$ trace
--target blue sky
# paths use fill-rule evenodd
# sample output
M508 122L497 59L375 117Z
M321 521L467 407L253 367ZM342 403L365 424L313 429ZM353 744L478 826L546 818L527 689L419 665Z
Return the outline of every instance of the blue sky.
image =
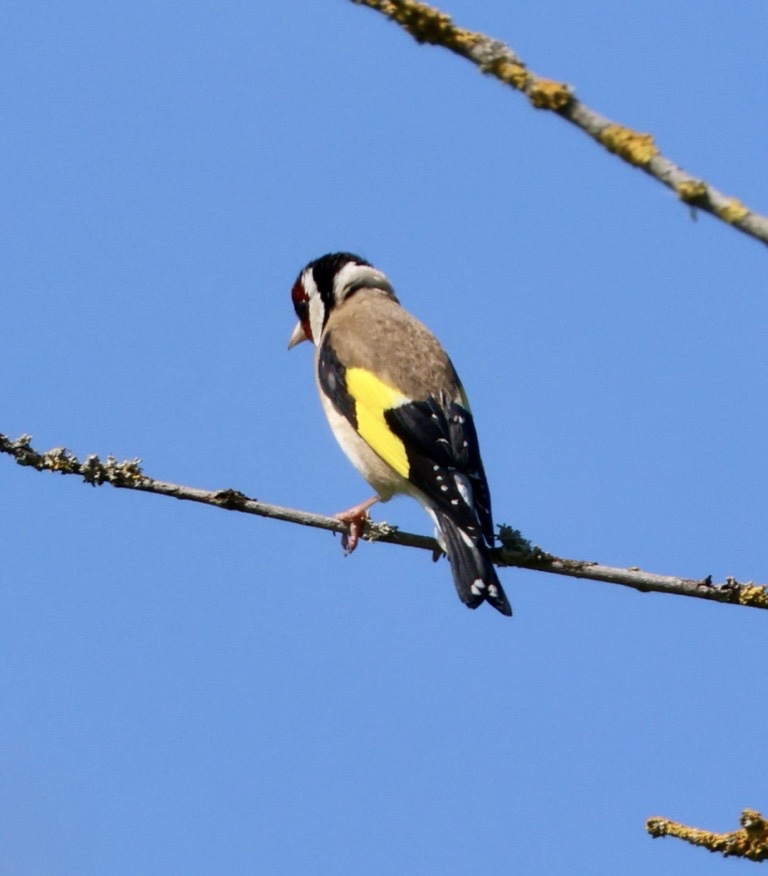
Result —
M443 339L471 396L497 517L555 554L672 574L766 580L767 255L764 247L707 216L692 217L666 189L602 151L576 131L441 49L419 46L382 18L347 1L86 3L8 3L0 43L2 145L0 214L3 297L0 433L33 435L35 446L142 459L148 475L211 489L233 487L267 501L331 514L367 497L367 488L337 448L317 402L308 346L285 352L293 321L289 289L305 262L332 249L359 251L390 276L403 303ZM0 870L13 874L489 873L706 874L740 866L643 832L646 817L663 815L713 829L732 830L743 806L768 810L768 779L760 756L768 721L758 670L768 655L764 613L515 570L501 572L516 616L467 611L456 598L448 567L417 551L365 544L348 560L330 534L26 470L0 458L0 752ZM611 118L652 134L668 157L759 210L766 211L764 76L767 21L763 0L735 4L554 4L453 0L443 8L461 23L507 41L538 73L572 83L581 99ZM430 523L415 504L397 499L374 516L426 533Z

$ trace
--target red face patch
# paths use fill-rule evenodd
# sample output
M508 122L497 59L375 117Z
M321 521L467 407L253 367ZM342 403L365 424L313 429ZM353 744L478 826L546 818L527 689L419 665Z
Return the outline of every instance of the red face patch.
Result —
M291 294L294 309L298 318L307 337L310 341L314 341L310 327L309 314L309 300L301 279L299 279L293 286Z

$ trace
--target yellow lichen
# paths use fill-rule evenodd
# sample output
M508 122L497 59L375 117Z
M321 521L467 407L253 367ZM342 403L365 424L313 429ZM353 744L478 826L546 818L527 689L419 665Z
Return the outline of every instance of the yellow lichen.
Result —
M525 66L520 63L506 61L502 61L494 66L490 71L500 80L520 90L524 88L529 78L529 74Z
M534 107L555 110L559 110L568 104L572 97L571 91L566 84L545 78L537 77L527 91L529 99Z
M741 829L728 833L717 833L689 826L664 818L650 818L646 824L646 830L655 838L663 836L672 836L705 848L712 852L720 852L724 857L733 856L742 857L755 861L768 860L768 823L756 810L744 809L740 817Z
M455 26L450 16L437 9L413 0L402 0L397 4L383 0L361 0L364 4L380 11L402 26L418 41L423 43L440 44L449 47L453 47L465 52L473 47L482 36L478 33Z
M77 461L66 448L55 448L43 454L42 458L44 467L53 472L57 472L68 473L73 471Z
M728 223L732 224L741 220L748 214L748 210L737 198L731 198L726 200L724 204L716 205L715 211L719 218Z
M706 196L708 190L706 183L700 180L686 180L677 184L676 189L677 193L681 200L687 203L692 203Z
M640 133L621 125L611 124L604 127L598 135L599 141L610 151L617 154L625 160L637 166L644 166L655 156L659 153L651 134Z
M738 598L739 604L752 607L764 608L768 608L768 589L763 585L750 585L748 584L741 587Z

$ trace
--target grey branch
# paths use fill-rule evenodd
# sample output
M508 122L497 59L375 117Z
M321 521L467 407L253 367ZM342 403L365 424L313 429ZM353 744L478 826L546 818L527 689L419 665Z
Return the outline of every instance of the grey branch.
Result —
M419 42L440 45L471 61L483 72L524 93L536 108L550 110L580 129L598 143L630 164L640 168L669 188L692 209L701 209L768 245L768 217L748 208L736 198L725 195L705 181L689 173L661 154L650 134L638 132L608 119L579 100L569 85L534 74L509 46L484 34L459 27L444 13L416 0L352 0L354 4L366 6L379 12L398 24Z
M19 465L82 477L85 482L95 486L108 483L115 487L152 493L322 529L337 533L346 533L349 527L333 517L262 502L231 489L211 491L158 480L142 472L139 459L118 461L110 455L103 462L97 455L89 455L82 462L69 451L60 447L42 453L31 447L31 437L24 435L14 441L0 433L0 451L13 457ZM501 546L493 551L493 560L499 566L510 566L622 585L643 592L668 593L758 608L768 609L768 588L764 585L740 583L731 577L721 584L712 583L711 577L692 579L649 573L636 568L615 568L592 562L559 558L531 544L516 530L502 524L499 534ZM370 522L363 533L364 539L428 550L437 558L441 550L434 538L402 531L384 522Z

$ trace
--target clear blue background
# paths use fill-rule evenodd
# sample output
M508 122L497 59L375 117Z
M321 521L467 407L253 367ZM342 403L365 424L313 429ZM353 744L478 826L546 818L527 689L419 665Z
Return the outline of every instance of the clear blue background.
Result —
M768 295L766 248L703 214L696 222L668 190L604 152L574 129L442 49L420 46L379 15L345 2L133 2L5 3L0 44L0 262L2 269L0 432L32 434L37 447L142 459L147 474L210 489L234 487L266 501L330 513L365 498L369 491L335 445L316 399L309 346L284 350L294 321L288 292L303 263L331 249L357 250L389 274L405 304L444 340L471 394L497 516L554 554L689 576L768 579L768 466L765 453ZM765 613L515 570L501 573L516 612L510 622L486 607L471 614L456 599L447 564L418 551L369 544L345 561L337 539L327 533L25 470L3 456L0 472L0 872L12 874L464 874L468 873L719 874L745 866L643 831L652 814L728 831L745 805L768 811ZM459 23L506 40L538 73L569 82L591 107L654 136L669 157L759 210L767 211L765 65L768 23L764 0L723 5L680 2L562 4L453 0L444 7ZM401 499L377 510L377 518L426 533L430 525L417 505Z

